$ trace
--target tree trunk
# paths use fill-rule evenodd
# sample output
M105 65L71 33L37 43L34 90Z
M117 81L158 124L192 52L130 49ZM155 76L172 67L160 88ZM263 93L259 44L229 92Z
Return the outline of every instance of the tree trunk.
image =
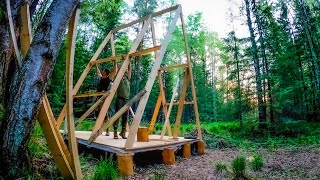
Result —
M68 23L73 11L78 4L80 0L55 0L49 8L37 32L36 32L26 57L21 68L18 68L14 71L16 79L11 84L12 89L9 93L9 97L10 99L6 108L5 117L1 125L0 160L2 167L0 171L0 174L6 177L13 178L18 177L22 172L20 171L29 166L29 159L27 153L27 145L30 138L31 134L40 105L41 98L45 91L45 88L49 80L54 66L58 51Z
M250 39L252 46L253 59L254 63L254 67L256 75L256 92L258 100L258 109L260 128L264 127L263 123L267 122L266 121L266 107L262 97L262 89L261 78L260 65L259 61L257 44L256 44L253 26L252 23L251 16L250 5L249 0L245 0L246 11L247 15L247 21L250 34Z

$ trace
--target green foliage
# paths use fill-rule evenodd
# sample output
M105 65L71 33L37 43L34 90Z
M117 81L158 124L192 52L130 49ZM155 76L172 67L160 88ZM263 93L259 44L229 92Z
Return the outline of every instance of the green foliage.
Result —
M5 111L4 107L0 104L0 123L1 121L4 117Z
M225 170L227 170L227 164L225 162L221 161L215 161L214 164L215 169L219 172L221 172Z
M239 179L245 177L246 173L246 160L244 156L237 156L232 162L231 166L232 168L232 172L235 179Z
M251 168L255 171L259 171L263 168L264 164L263 158L261 154L255 154L255 156L254 154L250 163Z
M162 170L158 170L160 171L156 171L152 177L151 179L154 180L164 180L165 178L165 172Z
M103 180L101 179L110 180L115 180L120 179L119 173L117 168L115 166L112 160L112 158L108 158L104 160L102 160L100 161L95 170L95 171L94 175L93 180Z

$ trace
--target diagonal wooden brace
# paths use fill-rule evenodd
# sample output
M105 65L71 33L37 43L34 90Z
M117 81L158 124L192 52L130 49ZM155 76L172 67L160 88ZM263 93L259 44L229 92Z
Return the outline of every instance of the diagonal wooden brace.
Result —
M134 103L138 101L146 92L147 91L143 89L142 91L141 91L136 95L128 102L113 116L106 122L102 125L102 126L98 131L91 135L88 141L89 145L90 144L109 127L123 114L128 111L128 110L133 104Z

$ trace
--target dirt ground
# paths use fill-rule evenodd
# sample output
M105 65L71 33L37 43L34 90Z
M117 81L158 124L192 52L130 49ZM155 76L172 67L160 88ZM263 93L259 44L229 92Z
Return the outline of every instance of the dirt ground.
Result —
M205 155L199 156L194 156L190 159L186 159L176 156L176 165L167 166L160 163L144 166L135 166L135 175L126 179L131 180L154 179L160 179L177 180L200 180L211 179L215 180L232 179L230 173L224 172L218 172L214 167L214 162L219 160L226 162L230 166L232 159L239 154L249 157L255 153L259 153L263 156L264 162L264 166L261 171L255 172L247 168L247 175L253 179L291 179L296 180L301 179L320 180L320 149L289 149L291 150L281 149L271 151L264 149L256 150L253 152L236 149L224 149L220 150L206 150Z

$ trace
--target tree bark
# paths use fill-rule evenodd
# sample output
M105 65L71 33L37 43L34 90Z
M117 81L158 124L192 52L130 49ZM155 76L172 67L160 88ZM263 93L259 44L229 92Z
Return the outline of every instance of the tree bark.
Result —
M1 166L0 175L10 178L14 178L18 177L22 170L30 165L27 153L27 145L30 138L31 134L40 105L41 98L45 91L45 88L51 76L57 54L68 23L73 11L78 4L80 0L55 0L49 8L37 32L36 32L26 57L21 68L16 68L14 72L16 77L15 81L11 82L11 87L9 94L10 99L6 108L5 117L1 125L0 158Z
M266 107L262 97L262 91L261 76L259 59L258 52L258 48L255 40L255 36L253 27L251 17L250 5L249 0L245 0L245 5L247 16L247 21L250 34L250 39L252 46L253 59L254 63L254 67L256 75L256 91L258 102L258 110L260 127L262 128L265 126L262 124L266 122Z

